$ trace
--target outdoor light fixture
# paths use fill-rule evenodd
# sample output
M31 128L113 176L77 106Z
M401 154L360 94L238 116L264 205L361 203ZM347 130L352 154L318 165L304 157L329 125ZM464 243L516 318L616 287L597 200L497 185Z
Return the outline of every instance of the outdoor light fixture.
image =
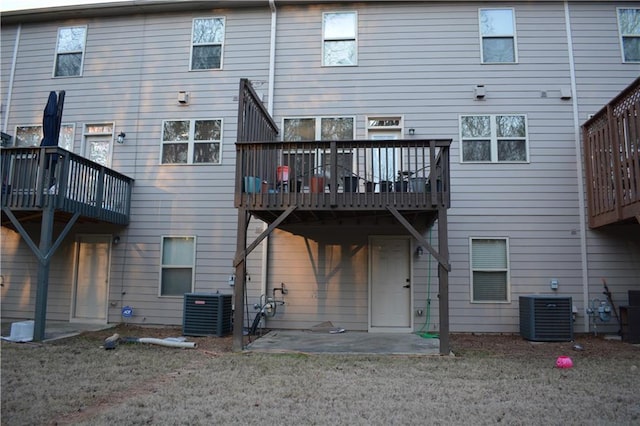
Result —
M418 257L422 257L422 256L424 252L423 253L423 248L420 246L419 245L416 249L416 256Z
M118 236L114 236L113 239L113 244L115 245L119 244L120 240L120 237Z
M126 135L125 133L121 131L117 136L117 141L119 144L123 144L125 140Z
M414 128L410 128L409 131L409 135L413 136L414 134L415 136L415 130Z

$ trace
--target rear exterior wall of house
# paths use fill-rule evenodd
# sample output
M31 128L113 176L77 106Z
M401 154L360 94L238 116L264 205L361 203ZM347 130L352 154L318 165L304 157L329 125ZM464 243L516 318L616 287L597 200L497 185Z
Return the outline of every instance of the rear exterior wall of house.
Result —
M78 237L93 234L120 236L120 243L109 247L107 321L120 323L122 306L134 307L134 316L125 321L143 324L182 324L183 297L161 295L162 237L196 237L191 291L232 293L229 279L235 254L238 213L233 206L238 79L249 77L282 130L290 119L314 119L316 135L322 135L322 118L342 118L351 124L352 138L363 139L373 136L372 119L398 119L397 137L407 137L410 127L419 138L451 138L451 207L448 219L450 262L449 289L451 332L518 332L519 320L518 296L532 294L570 295L577 310L576 331L589 331L585 310L592 299L602 299L602 277L607 280L619 304L625 303L627 289L640 289L640 224L630 224L596 231L585 228L579 125L639 76L640 62L623 62L618 20L619 8L640 9L640 2L614 1L590 2L468 2L373 2L277 6L273 81L270 77L272 11L267 7L195 10L176 13L138 13L2 25L1 54L3 132L14 134L17 127L39 125L48 91L66 90L63 124L73 125L73 152L87 155L87 125L111 123L113 130L109 166L134 179L130 225L122 228L98 224L77 224L53 257L49 289L48 319L73 319ZM317 224L291 232L277 230L248 257L248 308L253 318L253 305L283 282L287 285L286 303L266 324L276 328L307 328L325 320L356 331L370 327L371 236L407 235L403 227L388 220L325 226ZM4 318L33 318L37 261L16 232L2 226L2 314ZM165 120L221 120L219 164L161 164L163 125ZM524 159L520 161L469 161L462 149L467 137L462 128L468 117L486 117L492 123L507 115L524 123ZM415 256L416 242L411 240L411 325L417 331L428 321L429 332L438 329L437 263L427 255ZM505 300L474 301L472 246L490 240L505 249ZM220 69L190 71L194 18L225 17ZM514 61L489 63L482 58L484 10L504 12L513 17L512 33L501 34L514 43ZM52 77L59 28L68 27L86 27L82 72L80 77ZM346 17L355 21L355 34L338 34L339 41L357 47L347 66L323 65L323 47L336 40L323 25L323 18ZM253 220L248 227L249 242L263 231L264 224ZM437 228L423 233L437 247ZM119 131L126 132L125 144L112 143ZM188 93L188 103L177 102L178 92ZM484 86L485 97L475 97L476 86ZM27 227L37 242L39 226ZM610 323L597 326L614 332L616 325ZM550 281L557 280L558 290L551 290ZM500 137L492 126L493 142ZM431 317L423 315L429 305Z

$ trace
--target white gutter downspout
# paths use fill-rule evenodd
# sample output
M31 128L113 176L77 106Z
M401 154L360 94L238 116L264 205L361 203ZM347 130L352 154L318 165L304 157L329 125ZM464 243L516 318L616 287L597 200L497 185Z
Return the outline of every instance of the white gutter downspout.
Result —
M567 1L565 0L564 5L569 61L571 84L573 116L574 124L574 134L576 158L576 169L577 173L580 233L581 267L582 271L583 309L583 315L588 305L589 297L589 280L587 264L586 220L585 192L584 185L584 180L582 164L580 132L576 82L575 66L573 53L572 36L569 6ZM589 332L589 322L585 316L584 329L585 334Z
M273 102L274 92L275 70L275 58L277 11L276 9L275 0L269 0L269 4L271 12L270 48L269 61L268 88L267 98L268 96L267 110L270 115L273 116ZM263 249L261 266L262 272L262 277L261 294L267 295L267 284L269 261L268 263L270 237L268 235L263 242ZM267 224L264 222L263 230L267 230Z
M5 112L2 131L7 133L9 114L12 97L12 92L16 67L18 51L21 34L21 24L18 24L14 46L14 50L13 55L9 82L8 86L7 97Z

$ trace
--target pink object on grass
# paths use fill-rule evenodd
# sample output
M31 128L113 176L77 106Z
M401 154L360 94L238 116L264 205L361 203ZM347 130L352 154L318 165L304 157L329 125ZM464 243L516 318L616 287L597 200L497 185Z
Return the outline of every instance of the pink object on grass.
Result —
M571 358L567 356L559 356L556 361L556 367L559 368L571 368L573 367L573 363Z

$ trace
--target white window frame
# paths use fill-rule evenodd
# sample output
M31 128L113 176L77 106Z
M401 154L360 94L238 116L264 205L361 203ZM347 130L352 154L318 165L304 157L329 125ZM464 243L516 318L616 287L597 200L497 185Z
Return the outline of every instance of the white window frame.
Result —
M212 16L210 17L197 17L192 20L192 29L190 43L189 71L200 71L221 70L223 69L224 51L224 47L226 36L226 16ZM213 20L218 19L222 20L223 29L222 36L222 41L218 42L195 43L193 39L195 27L195 22L198 20ZM193 68L193 54L194 46L217 46L220 45L220 64L218 68Z
M640 59L636 60L627 60L625 56L624 47L624 39L629 38L640 38L640 33L624 34L622 32L622 28L620 23L621 11L624 10L637 10L640 14L640 8L628 7L618 7L616 10L618 29L620 44L622 63L631 63L633 64L640 63Z
M469 278L470 286L469 291L470 303L487 304L487 303L496 304L506 304L511 303L510 255L509 237L469 237ZM474 300L474 271L491 272L504 272L506 275L506 300ZM501 240L505 241L506 268L479 268L475 269L473 263L473 241L476 240L482 241L489 240Z
M52 72L52 78L67 78L82 77L83 75L84 63L86 47L86 41L88 29L87 25L77 25L73 26L59 27L57 32L56 47L54 55L54 64ZM73 28L84 28L84 36L82 40L82 50L60 52L59 50L60 36L61 30L72 29ZM74 54L81 53L81 60L79 72L77 75L64 75L58 76L56 74L58 59L61 54Z
M167 119L162 121L160 132L160 151L159 164L163 166L205 165L206 166L223 164L223 145L224 123L222 118L196 118L194 119ZM175 121L189 121L189 137L187 141L181 141L177 143L188 143L187 158L187 162L183 163L163 163L163 148L165 144L174 144L178 142L174 141L164 141L164 126L166 122L172 122ZM195 142L195 123L198 121L219 121L220 125L220 140L200 141ZM218 143L219 145L219 162L194 162L193 157L196 143L207 143L205 142Z
M314 119L314 136L317 141L323 140L322 137L322 119L351 119L353 124L353 132L351 140L355 140L356 128L356 116L296 116L294 117L284 117L282 120L282 137L284 142L291 142L295 143L297 141L284 141L285 130L285 122L288 120L293 120ZM322 170L323 168L324 152L319 149L313 149L309 151L299 150L294 154L306 154L313 155L313 165L312 163L313 170L326 174L327 171ZM352 150L348 149L348 150L341 149L338 153L352 153ZM302 180L306 182L308 177Z
M480 8L478 11L480 46L480 54L481 64L518 64L518 51L516 18L515 9L511 8ZM497 10L511 11L512 16L513 30L511 34L500 34L484 35L482 27L482 15L483 11L499 11ZM513 54L514 56L513 61L509 61L491 62L485 61L484 54L484 40L492 38L505 38L510 36L513 40Z
M158 297L167 298L182 298L183 294L179 295L171 294L163 294L163 289L162 274L164 269L179 268L191 268L191 283L189 291L190 293L194 291L195 283L196 256L197 238L195 235L162 235L160 243L160 251L159 268ZM193 241L192 264L163 264L165 240L168 239L182 239L190 239Z
M357 11L329 11L327 12L323 12L322 17L322 46L321 50L322 54L322 58L321 62L323 67L341 67L358 66L358 35L359 19ZM355 19L354 38L338 37L327 37L325 34L325 16L334 14L353 14ZM335 42L340 41L347 42L352 41L355 47L354 52L355 56L353 64L338 64L326 63L325 58L325 46L327 42Z
M91 139L95 137L102 137L109 140L109 149L108 156L106 160L106 164L102 164L106 167L111 167L113 152L115 128L116 127L114 122L105 121L103 122L97 122L85 123L83 127L82 152L84 157L90 159L91 161L95 161L95 159L90 158L90 153L87 151L89 147L87 139ZM92 132L88 130L93 126L100 127L100 126L107 127L111 127L111 131L96 131Z
M528 118L526 114L512 113L505 113L503 114L463 114L459 116L458 123L459 127L460 157L460 163L469 164L530 164ZM484 140L488 138L484 137L463 137L462 130L462 117L474 117L476 116L486 116L490 117L490 128L491 159L487 161L486 160L478 161L464 161L464 148L463 141ZM519 116L524 117L525 131L525 137L518 137L498 138L497 131L496 116ZM498 161L498 139L507 139L512 140L514 139L523 140L525 144L526 159L523 161Z
M75 136L75 123L62 123L59 137L58 142L58 146L69 151L73 152L73 143ZM17 147L19 129L28 128L38 129L39 135L39 139L37 143L32 145L27 145L35 147L40 146L43 136L44 138L42 125L38 124L36 125L19 125L15 126L13 142L13 146ZM65 141L62 138L64 128L68 129L71 128L71 149L68 148L63 144L60 143Z

